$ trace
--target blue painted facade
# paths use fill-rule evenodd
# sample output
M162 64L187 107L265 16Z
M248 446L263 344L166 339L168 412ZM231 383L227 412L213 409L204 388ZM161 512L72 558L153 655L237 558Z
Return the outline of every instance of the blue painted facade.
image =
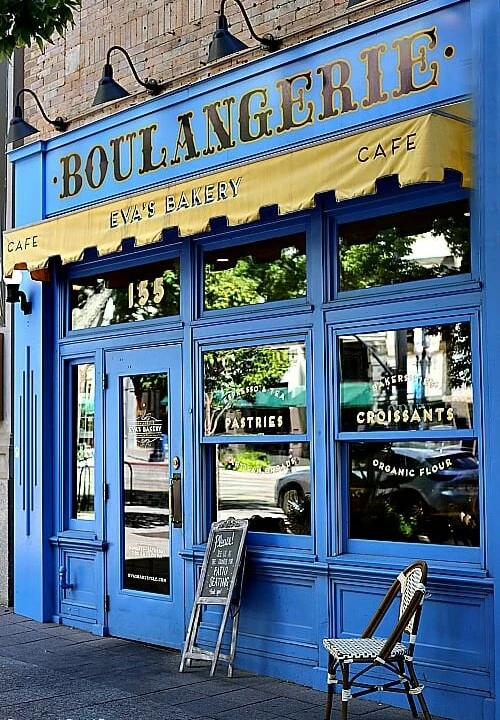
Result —
M360 633L397 570L418 556L430 562L430 580L417 651L417 674L423 679L431 712L459 720L500 718L498 662L500 656L497 576L500 557L495 529L500 497L496 475L500 457L496 434L500 378L497 367L500 248L498 224L499 130L498 50L500 10L492 0L473 2L420 2L281 52L115 114L51 140L31 144L10 154L15 170L15 225L22 227L109 200L267 157L471 99L474 116L474 192L465 191L454 173L447 173L445 183L398 188L396 182L381 182L375 195L337 203L331 193L317 198L316 207L279 217L271 197L258 222L230 229L220 217L202 236L181 238L169 231L159 242L136 249L128 240L120 252L100 259L90 250L80 262L65 266L51 260L51 282L39 283L24 273L23 288L34 305L31 316L15 311L15 611L32 618L71 624L97 634L114 634L180 648L184 640L210 520L202 445L211 444L203 435L202 352L261 343L304 342L307 362L307 430L300 439L311 444L312 490L312 535L287 535L251 532L238 641L237 666L319 688L326 687L326 657L321 641L325 636ZM417 544L348 539L345 469L340 443L359 440L359 433L341 433L338 422L339 382L336 343L340 335L451 321L471 323L475 427L460 436L477 441L480 470L480 546ZM176 418L172 454L182 458L184 527L172 530L173 592L161 605L142 595L130 599L118 591L119 493L112 480L117 454L118 379L128 373L160 372L169 368ZM337 225L457 200L470 197L472 225L471 272L461 276L339 294L333 252ZM226 310L202 311L199 294L201 252L303 232L307 243L307 296L301 299ZM69 285L74 278L157 263L176 256L180 262L180 313L175 316L86 330L69 330ZM220 105L234 114L246 92L265 87L271 127L276 129L281 79L296 76L295 91L310 100L316 120L307 121L309 105L295 100L297 128L191 158L185 134L180 139L178 118L192 112L191 129L201 148L214 144L202 107L231 96L235 102ZM92 522L72 521L68 506L68 367L79 362L95 363L95 517ZM361 50L382 42L383 84L390 92L398 88L396 40L433 27L439 28L436 49L425 40L426 60L413 78L423 89L363 108L363 74L355 72ZM359 109L320 121L321 67L340 58L352 67L353 89ZM140 144L133 145L133 172L122 183L112 180L111 140L152 126L154 172L138 173L145 160ZM75 153L86 158L102 147L108 170L91 161L91 189L82 174L81 190L63 180L64 159ZM214 641L218 620L212 611L205 616L203 638ZM433 62L440 62L439 84L431 85ZM447 59L442 50L452 45L455 53ZM454 437L452 431L440 430L443 439ZM65 166L70 175L78 172L75 164ZM98 245L98 238L89 238L88 248Z

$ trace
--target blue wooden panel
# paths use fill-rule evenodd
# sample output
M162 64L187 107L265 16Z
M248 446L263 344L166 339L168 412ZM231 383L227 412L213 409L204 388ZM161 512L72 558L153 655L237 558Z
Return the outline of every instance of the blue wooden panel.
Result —
M40 620L49 620L53 615L51 586L43 581L44 575L51 567L51 556L45 540L52 525L52 474L53 450L51 446L51 434L43 432L43 428L52 427L53 394L43 395L44 375L52 381L53 363L44 366L41 339L45 325L44 320L50 318L50 294L43 295L42 284L31 281L25 272L21 286L32 303L32 313L24 316L17 303L15 311L14 388L14 468L15 528L14 559L15 569L14 608L18 613ZM52 353L53 349L49 342L48 352ZM50 340L50 329L45 337Z
M314 670L318 662L318 615L310 610L320 601L317 584L314 574L307 570L302 574L284 568L280 570L267 567L251 571L246 577L241 605L236 658L237 666L260 674L280 677L289 681L311 684ZM214 648L220 624L221 609L214 606L206 608L198 636L200 647ZM223 653L230 647L230 626L225 634Z
M96 592L97 588L96 565L94 556L81 553L74 553L68 551L63 554L67 580L73 587L65 591L65 602L75 606L93 608L95 613L97 602Z
M474 589L467 587L461 588L455 583L447 592L441 586L435 589L430 585L430 597L425 600L415 653L417 668L422 680L434 687L446 686L450 692L454 686L457 691L466 687L477 694L490 694L492 687L491 665L492 659L492 644L489 630L492 621L491 596L485 588L478 586ZM364 582L357 584L335 583L333 587L335 626L332 631L339 637L358 637L372 616L388 586L382 587L374 578L372 589ZM397 615L397 607L394 607L377 632L382 638L393 628Z
M35 142L20 150L15 155L20 158L16 163L16 171L14 177L14 226L21 226L33 223L41 219L45 216L44 198L45 194L44 184L45 176L44 170L45 166L44 144L40 142ZM25 201L29 196L29 202Z

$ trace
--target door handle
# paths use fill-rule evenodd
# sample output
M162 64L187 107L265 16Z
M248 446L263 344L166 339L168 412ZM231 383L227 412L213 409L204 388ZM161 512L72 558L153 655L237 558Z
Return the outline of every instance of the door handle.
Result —
M178 528L182 527L182 477L181 473L173 473L172 476L169 491L169 508L170 516L173 527Z

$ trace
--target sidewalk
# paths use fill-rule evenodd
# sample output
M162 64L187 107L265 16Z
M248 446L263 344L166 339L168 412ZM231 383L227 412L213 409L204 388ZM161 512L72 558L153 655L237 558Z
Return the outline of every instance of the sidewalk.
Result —
M100 638L85 632L49 623L41 624L16 614L0 605L0 720L324 720L325 693L289 683L235 670L233 679L226 678L226 666L221 663L216 676L210 679L207 662L182 672L178 672L180 657L178 652L115 638ZM371 720L411 720L410 712L362 699L352 701L349 712L352 718L366 716ZM338 698L332 713L332 720L340 718Z

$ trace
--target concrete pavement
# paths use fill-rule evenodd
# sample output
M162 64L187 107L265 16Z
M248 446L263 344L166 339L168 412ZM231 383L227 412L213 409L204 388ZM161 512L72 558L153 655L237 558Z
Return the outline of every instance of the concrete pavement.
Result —
M180 657L179 652L115 638L101 638L82 631L50 623L41 624L13 613L10 609L0 606L0 720L322 720L324 716L325 693L297 685L235 670L233 679L226 678L226 666L222 662L214 678L209 677L207 663L200 663L183 673L178 672ZM370 720L411 720L410 712L358 698L350 704L349 713L353 720L365 715ZM331 720L339 718L339 702L337 697Z

